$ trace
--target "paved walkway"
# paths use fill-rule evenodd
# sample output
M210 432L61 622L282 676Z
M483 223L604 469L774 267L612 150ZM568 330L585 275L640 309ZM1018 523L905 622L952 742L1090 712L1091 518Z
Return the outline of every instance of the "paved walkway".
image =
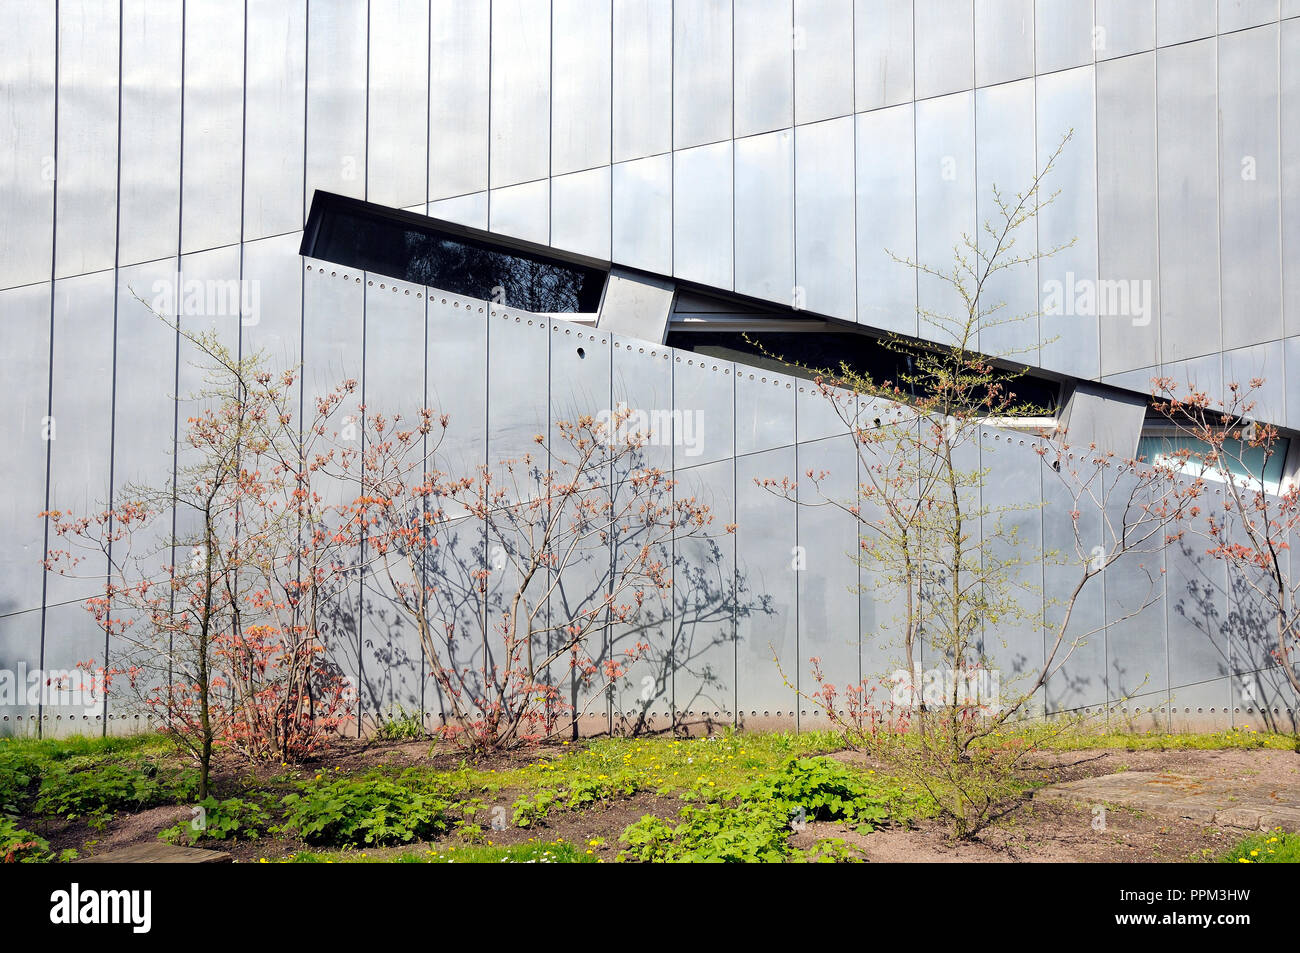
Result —
M1293 786L1281 786L1252 778L1201 778L1167 772L1127 771L1052 785L1035 792L1035 799L1060 799L1091 805L1121 806L1161 816L1184 818L1203 823L1249 830L1272 830L1277 828L1300 833L1300 790Z
M137 844L80 859L78 863L228 863L232 860L230 853L221 851L183 847L158 842Z

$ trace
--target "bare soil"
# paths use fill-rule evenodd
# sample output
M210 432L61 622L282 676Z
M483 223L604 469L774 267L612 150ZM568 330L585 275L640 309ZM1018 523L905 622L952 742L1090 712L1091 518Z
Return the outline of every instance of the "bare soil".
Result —
M822 838L839 837L863 859L872 862L974 862L978 863L1061 862L1151 863L1213 860L1239 841L1245 832L1126 809L1107 810L1104 829L1095 828L1096 818L1086 805L1025 797L1008 803L1000 817L974 838L955 843L942 822L925 822L909 827L886 827L864 835L841 825L815 822L793 838L796 845L806 847ZM1300 754L1272 750L1103 750L1040 752L1024 767L1027 779L1049 784L1128 771L1170 771L1199 777L1248 778L1290 787L1300 786ZM647 814L671 819L682 803L675 798L642 793L577 812L557 810L530 828L484 829L481 840L500 845L563 839L608 861L617 858L622 830ZM215 774L219 791L224 780L246 788L254 779L267 789L291 791L293 779L339 768L339 774L363 772L383 763L390 766L419 765L454 771L464 760L460 752L431 751L429 742L390 743L342 741L310 763L292 769L277 763L254 766L233 759L221 762ZM82 821L29 818L23 824L50 840L52 849L77 848L83 856L156 840L158 833L191 815L187 807L162 807L114 817L97 829ZM282 859L306 847L291 839L278 838L213 844L242 862ZM476 767L506 769L574 750L557 746L520 754L508 753L468 762ZM370 857L449 846L460 841L452 836L433 843L366 851ZM857 752L838 752L836 759L885 770ZM516 795L504 790L498 796L508 810Z

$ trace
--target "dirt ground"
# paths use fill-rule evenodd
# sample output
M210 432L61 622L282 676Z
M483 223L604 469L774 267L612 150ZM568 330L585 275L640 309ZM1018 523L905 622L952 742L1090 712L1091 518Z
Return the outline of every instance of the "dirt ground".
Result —
M807 847L819 838L839 837L869 862L1101 862L1124 863L1200 861L1214 859L1238 842L1246 832L1124 809L1107 810L1103 830L1087 806L1025 797L1010 804L995 822L971 840L953 843L941 822L927 822L908 828L883 828L864 836L838 824L815 823L793 836L795 845ZM1025 769L1036 781L1061 782L1127 771L1170 771L1202 777L1251 778L1290 787L1300 786L1300 755L1288 751L1248 750L1127 751L1110 749L1041 753ZM618 837L628 825L648 814L671 818L681 806L679 799L642 793L577 812L556 811L534 827L484 831L483 840L500 845L559 838L591 851L601 860L615 860L620 850ZM76 847L85 855L156 840L158 832L189 816L186 807L164 807L115 817L97 831L80 821L46 820L30 824L56 848ZM343 772L363 771L382 762L390 766L418 764L454 770L461 762L460 754L430 754L428 743L382 744L356 742L341 744L302 772L339 767ZM239 861L277 860L305 848L304 844L284 839L227 842L218 846ZM229 763L217 771L248 780L250 773L267 779L284 772L280 764L251 769L246 763ZM367 851L370 857L449 846L458 842L450 837L434 843ZM524 755L503 755L475 766L502 768L537 760L537 751ZM839 752L833 757L867 766L867 760L854 752ZM504 791L501 797L507 808L514 796Z

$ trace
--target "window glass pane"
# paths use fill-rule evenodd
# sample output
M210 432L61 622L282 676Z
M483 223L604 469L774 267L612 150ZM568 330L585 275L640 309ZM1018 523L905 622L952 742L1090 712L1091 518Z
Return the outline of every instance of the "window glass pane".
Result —
M597 311L606 276L603 270L551 259L540 255L443 230L389 214L323 200L319 195L313 205L314 231L304 254L331 262L523 310L548 313L592 313Z
M1280 439L1274 444L1272 456L1266 457L1265 447L1251 447L1241 441L1225 440L1225 454L1229 457L1228 468L1233 475L1262 480L1264 484L1275 486L1281 482L1289 441L1285 439ZM1147 433L1140 438L1137 454L1149 462L1159 456L1167 456L1186 451L1194 457L1209 452L1210 444L1182 434L1157 434Z

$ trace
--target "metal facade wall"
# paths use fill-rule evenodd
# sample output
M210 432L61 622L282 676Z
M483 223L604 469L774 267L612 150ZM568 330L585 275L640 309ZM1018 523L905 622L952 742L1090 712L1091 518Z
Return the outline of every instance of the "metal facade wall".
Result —
M45 544L38 512L53 495L90 498L163 466L156 443L175 429L168 397L186 377L173 340L140 317L135 297L184 274L258 282L260 316L239 329L244 345L306 362L309 391L368 353L367 288L345 301L295 254L304 214L316 188L372 199L790 305L801 289L808 308L880 328L917 331L915 308L943 300L884 251L945 265L955 239L985 215L992 184L1014 189L1066 128L1076 132L1053 184L1063 195L1038 224L1038 246L1079 238L1074 248L1006 287L1007 298L1028 304L1047 278L1150 281L1151 319L1060 317L996 343L1029 348L1046 367L1142 389L1155 372L1174 373L1218 391L1225 380L1265 373L1273 419L1300 426L1300 298L1295 243L1300 240L1299 5L1205 0L677 0L186 0L2 0L0 97L14 133L0 141L0 318L13 405L7 414L0 662L65 658L91 647L55 603L69 597L31 565ZM476 328L429 301L430 362L453 352L494 379L518 372L506 324ZM711 662L680 669L681 698L709 695L717 710L790 711L791 702L746 705L737 645L712 641L708 619L695 644ZM795 441L767 439L746 451L738 429L732 447L683 462L718 486L720 509L739 512L754 506L741 477L763 460L788 463ZM547 405L536 388L511 396L431 382L431 393L502 423L464 443L466 455L533 425L524 417ZM818 627L799 582L782 581L797 634ZM778 560L746 550L743 537L718 566L754 565L774 580ZM710 412L740 414L743 387L733 377L730 399L708 394ZM1061 701L1091 697L1110 667L1094 672ZM673 386L684 400L704 400L703 384L681 382L673 359ZM353 633L351 655L358 670L377 663ZM769 624L741 614L739 593L731 603L736 627ZM59 429L53 445L41 438L47 415ZM390 684L384 698L414 697Z

